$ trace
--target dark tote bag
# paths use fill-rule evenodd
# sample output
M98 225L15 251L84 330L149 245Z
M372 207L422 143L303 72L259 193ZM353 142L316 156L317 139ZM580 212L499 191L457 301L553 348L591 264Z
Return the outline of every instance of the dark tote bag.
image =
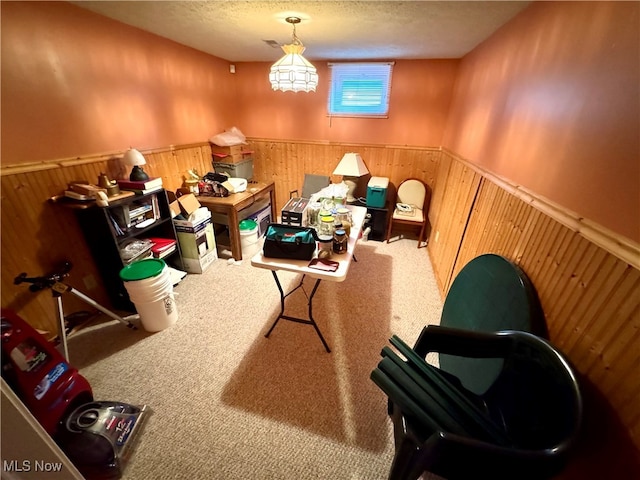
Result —
M317 235L315 229L308 227L301 227L282 224L270 223L267 228L263 249L263 257L302 260L309 260L313 257L316 247Z

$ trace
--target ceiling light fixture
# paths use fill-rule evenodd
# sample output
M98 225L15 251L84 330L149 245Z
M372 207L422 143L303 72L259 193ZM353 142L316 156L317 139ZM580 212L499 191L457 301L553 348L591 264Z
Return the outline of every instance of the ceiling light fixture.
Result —
M301 55L306 50L301 41L296 37L296 25L302 21L297 17L287 17L285 20L293 26L292 44L280 46L286 54L271 66L269 78L273 90L279 90L284 92L289 91L297 92L302 91L306 92L315 91L318 83L318 76L315 67Z

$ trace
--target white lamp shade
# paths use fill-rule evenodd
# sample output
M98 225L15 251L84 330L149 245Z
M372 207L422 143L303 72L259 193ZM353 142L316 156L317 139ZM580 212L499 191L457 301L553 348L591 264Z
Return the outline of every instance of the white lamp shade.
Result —
M353 177L360 177L369 173L369 172L359 153L346 153L341 160L333 172L334 175L339 175Z
M125 153L121 162L125 165L132 166L141 165L145 165L146 163L145 157L142 154L142 153L135 149L128 149Z
M301 91L307 92L316 90L318 79L316 68L301 55L305 49L302 45L292 44L281 46L286 54L271 66L269 77L271 84L273 90L288 91L292 91L296 92Z

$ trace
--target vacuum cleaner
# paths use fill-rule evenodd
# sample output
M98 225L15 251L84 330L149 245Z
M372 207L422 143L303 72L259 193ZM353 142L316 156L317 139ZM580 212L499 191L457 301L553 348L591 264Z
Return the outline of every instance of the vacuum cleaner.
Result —
M146 405L139 406L110 401L95 401L90 384L76 369L68 363L58 350L30 325L13 311L1 309L2 376L33 415L79 470L88 479L115 479L121 476L150 411Z

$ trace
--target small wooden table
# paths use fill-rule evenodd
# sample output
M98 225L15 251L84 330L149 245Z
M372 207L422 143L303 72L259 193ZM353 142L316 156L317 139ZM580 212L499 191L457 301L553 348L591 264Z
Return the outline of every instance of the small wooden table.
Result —
M242 256L241 239L239 229L239 212L244 209L249 207L259 200L268 196L270 201L272 222L277 222L277 212L275 202L275 186L274 182L266 183L258 182L256 183L248 183L246 191L239 193L233 193L226 197L201 196L197 197L201 205L206 207L213 213L223 214L227 217L232 256L236 260L242 260Z

